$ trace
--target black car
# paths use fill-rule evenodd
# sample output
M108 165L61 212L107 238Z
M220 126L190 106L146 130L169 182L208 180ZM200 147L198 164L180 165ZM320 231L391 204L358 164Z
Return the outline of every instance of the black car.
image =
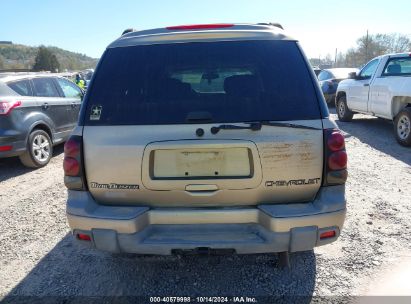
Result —
M52 156L53 146L66 141L77 122L81 101L84 93L78 86L65 78L48 74L36 74L20 75L16 74L0 77L0 158L18 156L23 164L28 167L36 168L45 166L50 160Z
M336 92L339 82L343 80L348 78L350 72L358 72L358 69L352 68L334 68L332 69L325 69L321 71L318 75L318 79L323 93L327 103L333 103L335 99Z

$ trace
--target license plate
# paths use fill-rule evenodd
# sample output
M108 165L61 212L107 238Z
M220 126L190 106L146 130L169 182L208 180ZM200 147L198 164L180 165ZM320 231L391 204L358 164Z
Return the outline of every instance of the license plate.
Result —
M153 160L153 167L152 174L154 178L159 179L166 178L170 179L223 178L243 178L251 176L251 171L250 152L248 148L235 147L235 148L201 149L163 149L154 151Z

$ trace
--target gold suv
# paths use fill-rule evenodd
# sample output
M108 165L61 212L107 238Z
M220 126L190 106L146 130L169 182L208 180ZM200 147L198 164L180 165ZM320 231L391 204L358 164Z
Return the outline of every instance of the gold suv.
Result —
M343 137L329 117L328 111L314 74L297 41L289 36L276 24L213 24L180 26L126 33L108 46L98 65L83 103L78 125L65 145L64 172L68 190L67 217L75 239L98 249L113 252L168 255L174 252L227 250L241 254L256 253L282 253L286 258L288 252L304 251L335 241L340 234L346 213L345 190L347 156Z

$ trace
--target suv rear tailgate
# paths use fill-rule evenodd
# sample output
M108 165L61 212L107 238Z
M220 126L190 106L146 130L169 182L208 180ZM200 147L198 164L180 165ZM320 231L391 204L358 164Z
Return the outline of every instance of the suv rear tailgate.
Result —
M109 47L103 55L86 97L80 121L84 124L83 137L84 142L85 172L90 192L100 203L158 206L236 206L269 203L305 202L313 199L321 185L323 165L323 145L322 116L318 87L309 66L296 42L291 40L257 40L252 40L149 44L140 44L124 47Z
M105 126L94 127L88 126L84 127L84 151L86 175L90 192L99 202L110 204L123 204L161 206L231 206L308 201L314 198L321 184L323 161L323 137L321 120L292 122L320 129L318 130L296 129L284 127L263 126L260 131L242 130L223 131L215 135L208 132L213 125ZM205 135L199 140L195 132L198 127L206 130ZM162 164L156 167L157 162Z

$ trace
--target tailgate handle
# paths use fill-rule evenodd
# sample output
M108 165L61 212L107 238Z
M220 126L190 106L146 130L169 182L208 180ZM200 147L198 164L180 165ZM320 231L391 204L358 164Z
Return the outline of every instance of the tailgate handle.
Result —
M189 112L186 117L186 122L190 123L208 123L212 121L212 114L206 111L201 111L199 112Z
M191 185L186 185L185 190L185 191L194 192L199 192L212 191L216 191L219 189L217 185L211 184L189 184Z

